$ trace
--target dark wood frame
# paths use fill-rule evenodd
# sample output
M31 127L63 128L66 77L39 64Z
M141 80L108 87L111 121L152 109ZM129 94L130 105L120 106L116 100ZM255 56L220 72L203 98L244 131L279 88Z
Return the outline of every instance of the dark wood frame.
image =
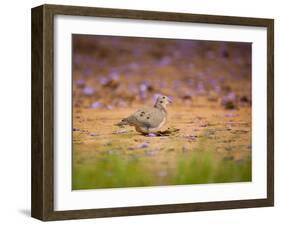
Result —
M32 217L45 221L54 220L76 219L119 216L149 214L154 214L180 212L227 209L257 207L274 206L274 20L270 19L218 16L175 13L130 10L68 6L52 5L43 5L32 9L32 189L31 212ZM53 143L54 118L53 114L54 110L53 101L54 90L53 67L53 55L54 15L64 15L87 16L152 20L202 23L232 25L251 26L263 27L267 28L267 198L261 199L196 203L187 203L164 205L96 209L84 210L54 211L54 194Z

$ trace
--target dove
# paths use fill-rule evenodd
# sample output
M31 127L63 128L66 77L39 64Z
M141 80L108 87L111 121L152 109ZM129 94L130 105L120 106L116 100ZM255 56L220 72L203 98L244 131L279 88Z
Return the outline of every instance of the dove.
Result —
M172 103L171 99L166 96L162 95L159 95L153 107L145 107L138 110L134 113L128 117L123 119L117 124L115 125L120 126L124 126L126 125L135 127L136 131L141 133L144 134L148 134L156 132L160 130L165 124L167 120L167 107L166 109L167 104Z

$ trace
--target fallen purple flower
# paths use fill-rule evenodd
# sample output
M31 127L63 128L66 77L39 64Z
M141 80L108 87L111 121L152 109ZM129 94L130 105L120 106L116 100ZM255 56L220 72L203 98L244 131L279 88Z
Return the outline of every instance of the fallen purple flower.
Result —
M115 81L119 80L120 76L118 72L114 71L110 73L109 76L111 79L111 80L115 80Z
M95 109L103 107L103 104L97 101L98 102L93 102L90 106L90 108Z
M235 117L239 116L239 114L229 113L224 115L226 117Z
M196 90L197 94L202 95L206 93L205 87L203 83L199 83L196 88Z
M76 83L79 87L83 87L85 84L86 83L84 79L80 79L76 81Z
M139 85L139 88L140 92L146 92L148 88L148 85L144 83L143 83Z
M83 89L83 94L87 96L91 96L97 91L92 87L88 86Z
M106 77L103 77L99 78L99 80L100 84L104 86L104 85L108 84L109 80L110 79Z
M138 63L132 62L134 63L131 63L128 65L131 70L136 70L140 68L138 67L140 67Z
M228 93L226 96L223 97L222 101L224 102L231 101L235 101L236 99L236 94L233 92Z
M119 107L127 107L128 105L128 103L127 102L123 100L119 100L117 104Z
M157 135L153 133L150 133L146 136L151 137L156 137Z
M165 66L170 64L171 62L171 58L167 56L166 56L162 58L158 64L161 66Z

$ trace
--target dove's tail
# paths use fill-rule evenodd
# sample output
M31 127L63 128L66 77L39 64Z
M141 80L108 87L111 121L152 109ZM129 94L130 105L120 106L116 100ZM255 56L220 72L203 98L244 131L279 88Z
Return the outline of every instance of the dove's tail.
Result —
M129 125L129 120L128 122L127 118L123 119L118 123L114 125L118 126L122 126Z

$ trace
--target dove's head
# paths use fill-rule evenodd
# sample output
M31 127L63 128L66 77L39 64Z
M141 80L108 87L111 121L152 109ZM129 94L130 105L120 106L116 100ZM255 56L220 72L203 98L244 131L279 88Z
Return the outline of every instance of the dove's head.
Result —
M166 105L171 103L172 102L170 98L166 96L162 95L159 95L156 100L155 107L162 107L166 108Z

